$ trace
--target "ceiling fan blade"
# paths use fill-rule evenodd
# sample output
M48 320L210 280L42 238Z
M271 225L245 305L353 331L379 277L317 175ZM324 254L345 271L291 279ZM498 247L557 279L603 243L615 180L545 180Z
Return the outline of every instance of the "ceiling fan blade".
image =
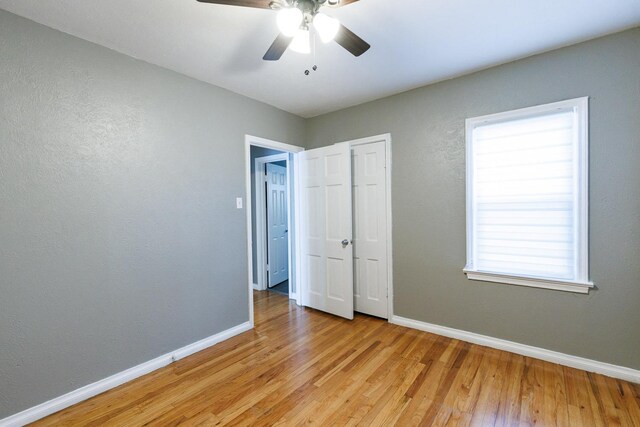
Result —
M265 54L263 60L271 61L275 61L279 60L288 47L292 41L294 37L288 37L280 33Z
M338 4L332 7L342 7L358 1L360 0L340 0Z
M358 36L343 25L341 24L339 31L335 37L335 41L352 54L357 57L358 57L367 51L371 46L365 41Z
M225 5L240 6L267 9L271 9L272 0L196 0L199 2Z

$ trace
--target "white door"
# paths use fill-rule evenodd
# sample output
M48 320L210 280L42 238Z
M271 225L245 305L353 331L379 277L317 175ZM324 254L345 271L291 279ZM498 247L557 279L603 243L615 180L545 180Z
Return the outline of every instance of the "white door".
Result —
M288 213L287 171L285 167L268 163L266 176L267 180L267 217L268 257L268 286L273 287L288 279L288 224L287 211Z
M355 311L388 319L388 295L387 248L386 163L386 151L385 142L368 143L352 147L354 244L354 297Z
M299 153L300 205L299 231L301 260L300 261L302 287L302 303L307 306L353 320L353 263L352 228L351 161L350 144L344 143Z

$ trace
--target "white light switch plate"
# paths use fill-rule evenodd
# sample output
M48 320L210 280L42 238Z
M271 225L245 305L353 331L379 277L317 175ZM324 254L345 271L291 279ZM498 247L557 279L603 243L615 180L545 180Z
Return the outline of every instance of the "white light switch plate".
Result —
M243 207L243 200L240 196L239 198L236 198L236 205L237 209L242 209Z

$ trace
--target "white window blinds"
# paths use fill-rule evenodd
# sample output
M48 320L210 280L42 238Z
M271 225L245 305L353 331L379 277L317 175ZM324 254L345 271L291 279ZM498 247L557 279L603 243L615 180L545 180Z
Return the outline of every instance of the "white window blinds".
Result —
M565 102L470 120L468 124L468 208L468 270L513 276L586 283L586 217L586 141L585 116L579 105L569 104Z

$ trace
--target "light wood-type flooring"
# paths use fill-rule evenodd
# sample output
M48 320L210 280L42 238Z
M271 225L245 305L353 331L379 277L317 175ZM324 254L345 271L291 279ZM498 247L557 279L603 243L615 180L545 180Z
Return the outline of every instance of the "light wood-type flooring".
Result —
M151 425L229 425L252 426L313 424L327 426L360 425L366 426L457 425L640 426L640 385L634 384L509 353L392 325L382 320L362 315L350 322L314 310L297 307L283 296L268 292L255 292L256 329L250 331L40 421L36 425L128 426Z

